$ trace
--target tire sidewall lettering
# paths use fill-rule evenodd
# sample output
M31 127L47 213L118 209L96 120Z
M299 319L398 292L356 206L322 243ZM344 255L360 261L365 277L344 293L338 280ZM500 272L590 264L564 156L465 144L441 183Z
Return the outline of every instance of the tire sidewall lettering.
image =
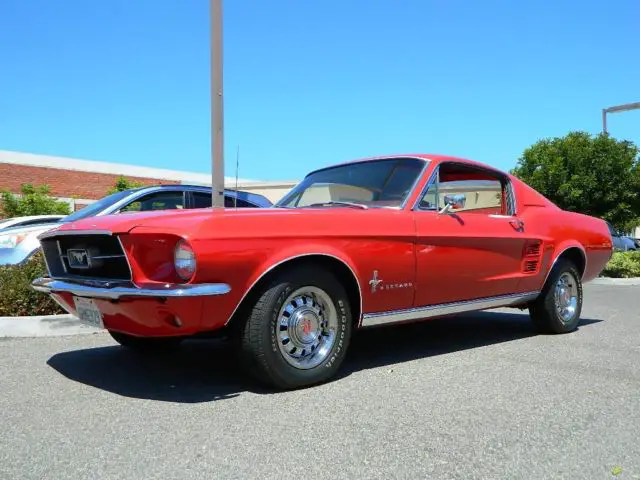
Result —
M334 347L334 350L328 360L325 362L324 367L328 369L332 368L336 359L338 358L343 348L347 328L348 318L345 306L344 300L340 298L335 305L339 311L339 315L340 323L337 341Z

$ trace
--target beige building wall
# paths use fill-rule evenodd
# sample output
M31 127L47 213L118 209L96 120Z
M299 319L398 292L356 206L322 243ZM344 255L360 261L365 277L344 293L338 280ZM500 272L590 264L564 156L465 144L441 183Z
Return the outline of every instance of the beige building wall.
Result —
M298 182L292 181L286 181L284 182L255 182L242 184L238 183L238 190L262 195L267 198L274 204L290 191ZM229 189L235 189L235 184L229 182L224 186Z

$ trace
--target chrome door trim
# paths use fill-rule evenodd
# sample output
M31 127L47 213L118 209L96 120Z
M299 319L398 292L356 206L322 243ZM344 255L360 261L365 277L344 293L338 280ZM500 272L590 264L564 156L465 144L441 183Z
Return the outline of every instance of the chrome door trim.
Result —
M400 310L372 313L363 315L362 324L362 328L393 324L425 319L434 317L459 313L483 310L493 308L513 306L533 300L539 295L540 291L531 291L533 292L519 293L455 302L420 307Z

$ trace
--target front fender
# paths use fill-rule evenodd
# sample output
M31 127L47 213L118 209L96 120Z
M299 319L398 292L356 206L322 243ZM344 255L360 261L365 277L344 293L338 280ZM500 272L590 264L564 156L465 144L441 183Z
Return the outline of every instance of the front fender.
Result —
M276 268L296 259L317 255L335 259L348 267L359 283L360 276L355 261L349 254L349 245L342 239L322 242L305 239L293 239L286 241L276 238L252 238L243 240L233 239L210 240L193 243L199 259L200 266L196 275L195 283L223 282L231 286L231 291L223 298L205 299L202 324L205 329L215 329L228 324L232 319L247 296L260 280L264 278Z
M258 282L274 270L288 262L307 257L319 256L322 257L328 257L341 262L352 272L358 284L360 285L360 275L356 266L352 258L342 250L331 245L318 243L314 244L304 244L289 246L273 251L261 262L258 265L247 280L242 296L233 310L226 320L225 325L232 319L237 309L242 303L247 295L255 286Z

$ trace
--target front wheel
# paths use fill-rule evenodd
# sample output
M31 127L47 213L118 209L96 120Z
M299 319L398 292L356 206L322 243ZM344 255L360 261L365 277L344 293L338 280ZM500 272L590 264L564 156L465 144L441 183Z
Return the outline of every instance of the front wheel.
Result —
M336 373L346 355L352 331L352 319L349 301L346 292L335 276L321 268L312 267L283 272L261 289L240 332L241 354L245 368L257 379L277 388L292 389L320 383L329 379Z
M583 300L583 290L579 272L571 261L560 260L553 269L539 297L531 304L529 309L532 320L537 329L544 333L566 333L576 329L580 319Z

